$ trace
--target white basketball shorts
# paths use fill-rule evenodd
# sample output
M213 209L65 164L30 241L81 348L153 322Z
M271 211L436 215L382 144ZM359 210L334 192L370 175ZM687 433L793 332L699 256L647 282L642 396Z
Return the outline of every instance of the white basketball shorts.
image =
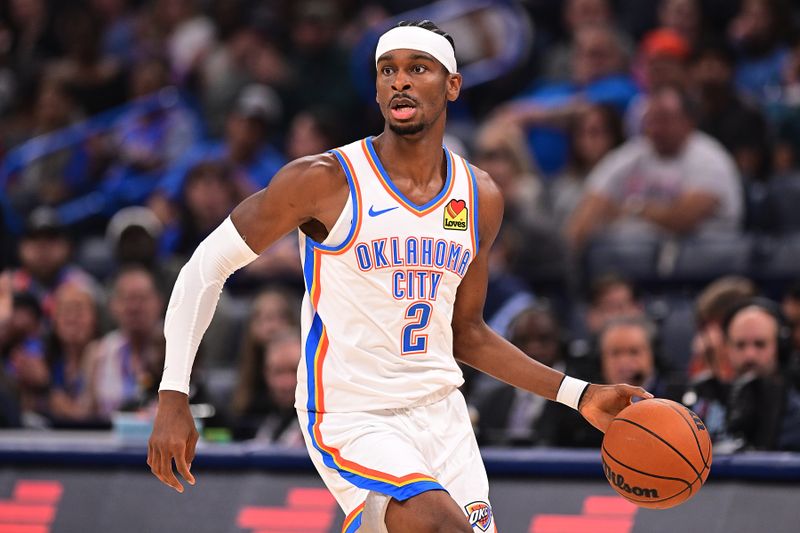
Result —
M318 472L346 515L343 533L385 533L384 516L390 499L405 500L428 490L446 490L464 512L476 532L497 532L488 496L488 480L471 425L463 395L456 389L449 389L427 397L416 405L407 408L345 413L317 413L297 410L310 456Z

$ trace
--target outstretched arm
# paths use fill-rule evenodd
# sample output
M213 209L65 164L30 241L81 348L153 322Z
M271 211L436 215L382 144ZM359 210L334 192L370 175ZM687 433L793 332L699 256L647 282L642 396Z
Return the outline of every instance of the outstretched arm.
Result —
M454 353L456 359L512 385L548 398L573 405L598 429L604 432L614 415L631 402L631 396L652 397L641 388L627 385L599 386L590 384L580 400L580 406L576 405L580 394L570 396L569 383L563 374L530 358L487 326L482 317L488 278L488 260L489 250L498 232L502 218L503 208L502 196L493 181L485 172L475 169L479 192L480 220L479 225L480 251L471 265L458 290L453 317Z
M190 484L195 482L189 470L198 437L188 406L189 379L197 348L211 320L224 283L232 273L255 259L259 253L293 229L301 226L316 239L324 238L327 228L331 228L346 202L348 188L345 176L334 156L325 154L301 159L289 164L276 174L268 187L243 201L226 221L202 242L179 274L169 302L165 320L166 354L164 372L160 387L158 408L148 450L148 464L155 475L163 482L180 492L184 489L173 473L172 464L173 459L180 473Z

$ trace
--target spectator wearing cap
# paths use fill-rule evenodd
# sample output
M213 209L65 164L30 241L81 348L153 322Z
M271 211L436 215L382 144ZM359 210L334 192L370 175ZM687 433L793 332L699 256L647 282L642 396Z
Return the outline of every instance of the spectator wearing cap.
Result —
M130 264L138 264L157 271L159 265L157 261L159 245L164 229L163 225L153 211L144 206L131 206L121 210L114 215L109 222L106 229L106 242L112 252L115 263L119 267Z
M32 212L27 221L25 229L18 246L20 267L12 273L12 287L15 292L27 292L33 295L43 310L46 317L52 316L53 305L52 296L55 290L62 284L72 280L83 282L90 285L94 283L91 277L77 266L70 263L72 248L70 239L56 212L49 207L40 207Z
M240 195L244 197L266 186L274 175L285 162L283 155L269 143L270 135L281 114L281 104L276 94L271 88L261 85L250 85L242 91L235 106L227 117L224 140L219 141L203 142L196 145L164 175L150 201L150 205L162 221L169 222L175 217L175 207L186 201L181 195L184 183L190 170L203 162L216 162L229 165L233 170L233 180Z
M734 51L723 41L714 41L710 40L700 44L691 58L690 77L691 89L699 104L697 121L699 129L716 138L732 155L743 177L751 179L765 179L769 177L771 162L770 133L766 119L758 108L738 95L733 82L736 65Z
M667 86L674 86L686 89L688 74L688 60L690 53L690 46L681 34L671 29L662 28L651 31L644 36L638 50L638 56L634 66L635 76L640 87L643 92L636 97L627 110L626 119L626 128L629 135L639 135L642 131L642 122L645 111L648 96L656 89Z
M696 130L692 107L684 92L675 87L662 87L649 96L644 122L644 135L633 138L611 153L599 164L588 178L587 193L568 224L567 239L573 250L580 250L592 236L601 235L629 238L644 238L685 237L703 235L734 235L739 232L743 214L741 184L735 164L722 145L706 134Z

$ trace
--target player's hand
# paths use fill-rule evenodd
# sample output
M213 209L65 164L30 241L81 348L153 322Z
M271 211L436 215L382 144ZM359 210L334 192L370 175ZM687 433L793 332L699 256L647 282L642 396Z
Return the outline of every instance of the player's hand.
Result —
M148 456L147 463L156 477L167 485L182 493L184 488L174 474L172 465L174 459L177 470L189 484L194 485L196 480L189 470L195 455L195 447L199 437L189 407L187 395L176 391L165 391L160 391L158 406L153 428L148 445Z
M613 418L623 409L632 403L632 397L653 398L653 395L642 388L625 384L603 385L590 384L579 404L579 411L589 423L601 431L605 433Z

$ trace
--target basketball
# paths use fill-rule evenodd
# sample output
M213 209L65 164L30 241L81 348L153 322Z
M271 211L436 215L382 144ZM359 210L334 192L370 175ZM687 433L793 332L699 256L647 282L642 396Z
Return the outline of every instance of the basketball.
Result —
M698 492L709 475L712 457L712 444L704 423L695 413L678 403L669 400L656 398L639 401L623 409L612 421L603 439L601 454L604 472L610 484L620 495L639 506L654 509L670 508L685 502Z

